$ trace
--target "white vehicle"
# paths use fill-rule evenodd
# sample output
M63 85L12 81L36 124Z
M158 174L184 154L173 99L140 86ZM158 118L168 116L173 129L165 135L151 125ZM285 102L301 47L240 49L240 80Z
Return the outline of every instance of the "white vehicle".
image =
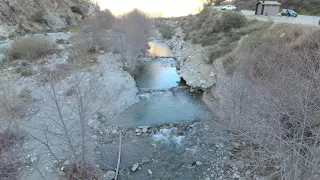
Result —
M221 8L223 10L228 10L232 11L236 10L236 6L234 5L226 5Z

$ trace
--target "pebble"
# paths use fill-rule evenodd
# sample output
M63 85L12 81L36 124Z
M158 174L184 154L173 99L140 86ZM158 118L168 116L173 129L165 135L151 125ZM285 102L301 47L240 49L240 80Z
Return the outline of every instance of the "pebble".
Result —
M44 167L44 168L46 171L51 173L52 171L53 173L53 170L51 166L50 168L48 164L47 163Z
M116 172L112 170L108 170L106 174L105 173L106 180L113 180L116 176Z
M208 81L205 80L200 80L200 84L204 84Z
M232 145L235 147L240 147L240 143L236 142L232 142Z
M154 173L149 169L148 168L148 173L151 175Z
M196 161L196 163L199 167L200 166L204 164L200 161Z
M237 179L241 178L240 177L240 175L236 174L235 172L232 176L232 178Z
M65 165L70 165L69 160L67 160L62 164Z
M34 163L38 161L38 158L36 157L31 157L30 160L33 164Z
M147 133L148 132L148 128L146 127L145 126L142 130L143 133Z
M94 130L99 130L99 127L101 123L99 122L101 121L95 120L90 120L88 123L89 127Z
M115 129L114 129L110 132L114 135L117 135L118 133L119 132Z
M131 168L132 172L136 171L139 167L139 163L134 163L136 164L133 164Z
M66 174L64 172L60 171L57 172L59 176L64 176Z

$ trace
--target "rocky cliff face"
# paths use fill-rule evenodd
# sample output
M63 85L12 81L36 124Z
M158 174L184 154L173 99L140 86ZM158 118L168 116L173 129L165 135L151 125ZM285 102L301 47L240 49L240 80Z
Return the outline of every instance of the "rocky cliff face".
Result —
M83 18L87 16L94 5L88 0L0 0L0 36L4 37L16 34L33 33L46 30L50 30L61 29L71 25L79 23Z

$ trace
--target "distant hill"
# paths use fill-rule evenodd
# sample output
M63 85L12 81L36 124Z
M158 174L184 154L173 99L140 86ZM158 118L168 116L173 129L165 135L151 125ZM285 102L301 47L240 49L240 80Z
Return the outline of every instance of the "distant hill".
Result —
M278 0L282 5L281 4L281 8L287 8L296 10L298 13L299 14L316 15L320 15L320 2L317 0ZM235 0L235 2L236 6L240 9L249 9L254 10L255 8L255 2L256 4L257 0Z

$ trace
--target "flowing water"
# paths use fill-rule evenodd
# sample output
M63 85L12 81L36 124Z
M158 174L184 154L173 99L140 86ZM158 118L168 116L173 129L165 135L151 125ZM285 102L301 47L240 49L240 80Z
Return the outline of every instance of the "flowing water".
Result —
M169 123L186 122L203 119L208 115L208 111L205 106L200 100L200 95L194 95L190 94L187 87L179 87L180 77L176 69L177 62L174 58L170 57L172 54L170 50L166 45L157 42L155 43L149 43L149 47L151 45L150 51L158 58L148 60L143 62L135 79L140 92L139 94L140 102L130 107L113 122L114 125L126 127L146 126L159 125ZM165 59L161 56L167 57Z
M153 46L148 50L151 52L158 52L153 54L154 58L150 58L144 61L139 69L139 73L135 78L136 84L139 89L138 95L140 99L138 103L130 107L122 114L113 121L111 125L123 127L152 126L157 125L170 124L180 122L187 122L197 120L204 120L208 118L212 115L202 102L200 94L190 94L189 87L180 82L180 77L176 67L178 65L168 47L163 44L157 42L148 44ZM201 158L202 154L201 152L195 154L200 137L198 132L203 132L203 130L196 132L197 124L183 126L183 124L172 126L165 126L155 132L151 137L146 134L134 136L125 136L122 140L121 161L120 168L125 170L119 174L119 180L173 179L179 180L200 179L206 170L205 166L198 166L196 169L193 164ZM118 147L114 143L102 145L99 149L102 160L107 164L100 164L106 169L117 166ZM140 164L140 169L132 173L131 168L134 163L147 162ZM182 128L185 133L181 132ZM191 138L187 134L192 136Z

